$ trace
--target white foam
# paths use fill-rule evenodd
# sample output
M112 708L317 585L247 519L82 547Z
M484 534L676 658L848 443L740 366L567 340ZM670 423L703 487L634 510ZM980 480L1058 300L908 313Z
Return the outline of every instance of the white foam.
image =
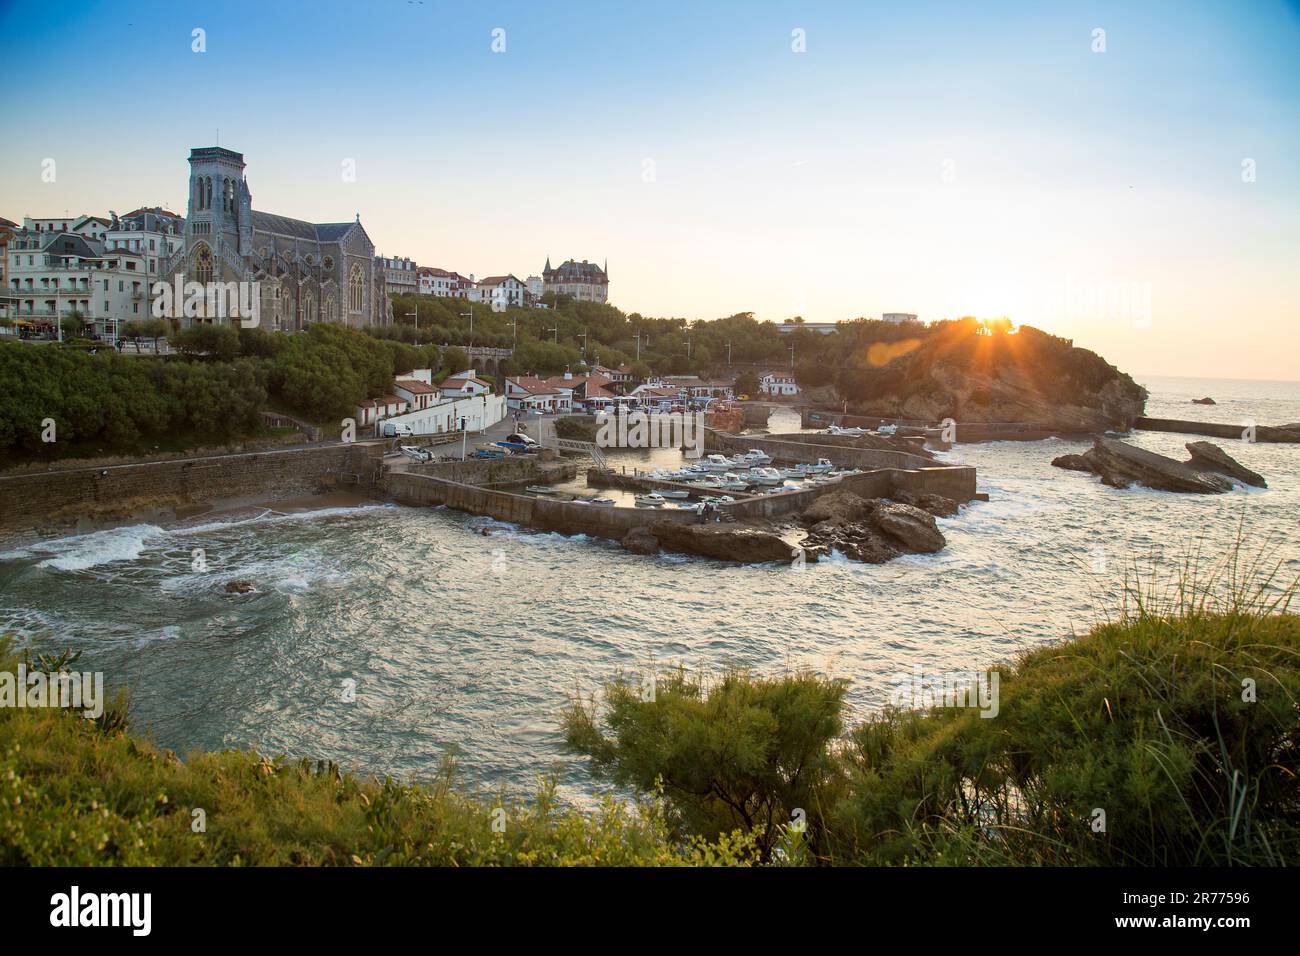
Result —
M44 553L51 556L40 562L37 567L47 567L65 571L79 571L115 562L136 560L146 549L148 542L165 534L162 528L146 524L106 530L49 541L26 549L27 556Z

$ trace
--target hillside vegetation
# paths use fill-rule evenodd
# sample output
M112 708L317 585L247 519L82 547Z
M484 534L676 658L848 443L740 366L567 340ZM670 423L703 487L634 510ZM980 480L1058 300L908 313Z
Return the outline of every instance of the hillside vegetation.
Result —
M451 768L423 787L359 778L325 762L275 760L250 752L199 753L182 761L129 734L120 703L95 722L62 711L0 708L0 864L223 865L522 864L735 865L1287 865L1300 861L1300 618L1287 610L1295 586L1279 591L1265 583L1218 598L1186 588L1166 605L1141 596L1117 618L1079 639L1029 652L1001 672L999 714L990 720L969 709L887 710L846 731L842 715L844 684L805 673L763 677L734 671L706 684L679 671L662 674L651 701L623 680L608 685L599 699L577 700L562 720L569 746L591 757L594 770L645 794L634 807L607 801L591 815L560 807L549 783L528 803L459 791ZM2 668L12 670L17 657L6 651Z

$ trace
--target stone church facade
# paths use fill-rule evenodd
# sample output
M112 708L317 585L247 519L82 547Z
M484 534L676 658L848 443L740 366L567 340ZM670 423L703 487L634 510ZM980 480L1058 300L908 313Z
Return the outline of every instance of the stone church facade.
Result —
M340 322L352 327L387 324L393 321L382 270L376 265L375 246L359 222L315 223L253 210L242 153L219 147L193 148L189 157L189 196L183 246L168 260L159 277L167 281L178 274L187 282L255 282L259 283L261 327L269 331L297 331L314 322ZM224 321L218 318L184 319L186 323ZM238 318L223 320L238 325Z

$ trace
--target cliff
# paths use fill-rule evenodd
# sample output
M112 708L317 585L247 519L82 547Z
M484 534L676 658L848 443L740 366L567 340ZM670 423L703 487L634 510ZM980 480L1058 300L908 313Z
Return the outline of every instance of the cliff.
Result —
M858 350L836 384L841 400L848 400L850 412L882 417L938 421L950 416L960 422L1037 422L1050 429L1073 433L1127 429L1143 414L1147 391L1095 353L1075 346L1069 341L1024 325L1014 332L1004 328L991 329L971 319L935 325L916 338Z

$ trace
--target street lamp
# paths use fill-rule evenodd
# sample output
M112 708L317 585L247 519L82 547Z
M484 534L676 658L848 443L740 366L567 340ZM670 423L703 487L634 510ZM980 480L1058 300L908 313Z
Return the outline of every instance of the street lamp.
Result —
M468 304L469 311L466 313L460 313L458 317L469 317L469 348L473 349L473 320L472 303Z

